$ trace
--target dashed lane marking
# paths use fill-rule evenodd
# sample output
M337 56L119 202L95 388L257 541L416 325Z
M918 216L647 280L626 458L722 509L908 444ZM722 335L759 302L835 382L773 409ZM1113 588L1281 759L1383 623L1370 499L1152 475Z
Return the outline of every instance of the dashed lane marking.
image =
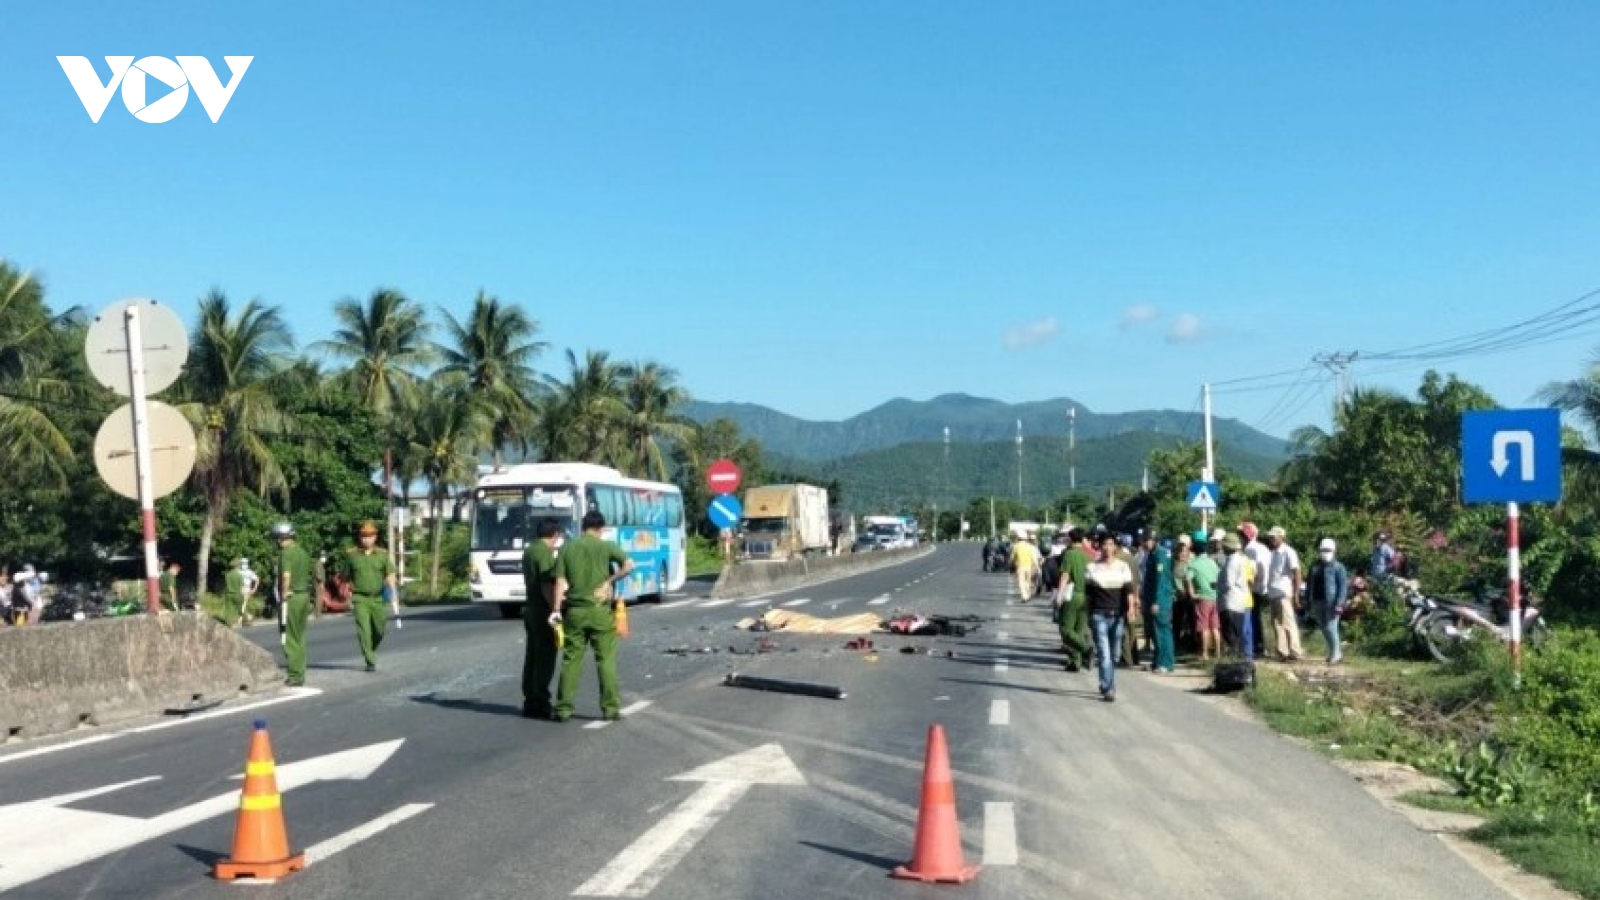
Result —
M647 700L641 700L621 709L620 712L623 717L631 716L643 710L651 705L651 701ZM596 730L604 728L613 723L608 720L601 720L587 723L583 727L589 730Z
M1008 700L996 699L991 702L989 717L989 724L996 726L1010 726L1010 706Z
M1008 671L1009 667L1008 660L1003 658L1001 659L997 659L994 664L994 671L997 673L1004 673Z
M891 598L889 595L882 595L872 600L868 601L868 605L883 605L889 602Z
M800 598L780 604L785 607L796 607L805 605L811 602L811 598Z
M984 829L983 864L991 866L1015 866L1018 862L1018 849L1015 820L1014 803L989 801L984 803Z

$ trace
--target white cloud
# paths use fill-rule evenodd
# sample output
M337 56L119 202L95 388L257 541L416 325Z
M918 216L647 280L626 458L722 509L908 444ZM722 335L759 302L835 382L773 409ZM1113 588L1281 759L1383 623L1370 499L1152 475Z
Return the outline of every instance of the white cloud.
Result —
M1187 343L1196 343L1204 340L1210 336L1199 317L1191 313L1183 313L1175 318L1168 330L1166 340L1170 343L1176 344Z
M1004 337L1005 348L1013 350L1021 349L1047 343L1055 338L1059 331L1059 321L1054 317L1048 317L1043 319L1008 330Z
M1136 304L1125 309L1120 320L1119 326L1123 331L1155 322L1159 317L1159 310L1151 304Z

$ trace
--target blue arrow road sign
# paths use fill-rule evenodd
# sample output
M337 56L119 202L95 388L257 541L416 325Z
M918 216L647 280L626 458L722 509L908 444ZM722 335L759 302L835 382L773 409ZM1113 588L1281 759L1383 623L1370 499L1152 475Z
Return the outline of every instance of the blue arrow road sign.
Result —
M731 528L736 526L742 518L742 507L740 502L735 496L725 494L716 496L710 504L708 514L711 521L717 528Z
M1462 497L1468 503L1501 502L1558 502L1562 489L1560 413L1555 408L1528 409L1463 412L1462 417Z
M1193 481L1188 483L1187 502L1192 510L1215 511L1218 507L1221 497L1220 487L1217 482L1205 481Z

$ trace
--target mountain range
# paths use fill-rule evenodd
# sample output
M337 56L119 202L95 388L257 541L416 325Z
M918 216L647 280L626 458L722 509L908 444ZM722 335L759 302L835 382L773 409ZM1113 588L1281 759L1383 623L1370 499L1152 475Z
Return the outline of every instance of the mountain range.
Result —
M839 482L843 504L853 510L903 510L928 501L947 507L981 496L1018 498L1021 469L1020 498L1033 505L1065 496L1073 488L1098 496L1117 485L1138 485L1150 451L1200 439L1204 430L1200 415L1172 410L1096 413L1068 399L1016 404L951 393L925 402L897 399L843 421L807 421L755 404L694 402L686 413L701 423L726 417L759 442L773 467L818 483ZM1245 478L1268 479L1286 456L1286 443L1233 420L1213 419L1213 433L1220 463ZM1066 409L1076 406L1075 448L1069 454ZM1018 420L1025 435L1020 460L1015 440ZM944 427L950 427L949 451L944 446Z
M942 443L947 426L952 444L1015 441L1019 420L1025 443L1045 437L1067 438L1069 408L1076 408L1076 437L1080 442L1135 432L1148 432L1181 440L1199 440L1203 433L1202 417L1198 411L1152 410L1100 414L1069 398L1014 404L962 394L945 394L926 401L895 399L842 421L804 420L758 404L693 401L684 408L687 416L701 423L724 417L735 422L743 432L759 441L768 452L799 461L821 462L911 443ZM1276 460L1286 455L1286 441L1264 434L1233 419L1213 418L1214 440L1249 454Z

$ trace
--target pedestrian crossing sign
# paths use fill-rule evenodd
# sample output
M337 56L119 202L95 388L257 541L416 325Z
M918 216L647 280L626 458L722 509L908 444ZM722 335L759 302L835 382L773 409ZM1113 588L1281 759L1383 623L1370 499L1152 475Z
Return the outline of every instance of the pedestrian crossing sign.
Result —
M1220 500L1220 487L1216 482L1206 481L1193 481L1188 483L1187 498L1188 505L1192 510L1201 511L1215 511L1218 507Z

